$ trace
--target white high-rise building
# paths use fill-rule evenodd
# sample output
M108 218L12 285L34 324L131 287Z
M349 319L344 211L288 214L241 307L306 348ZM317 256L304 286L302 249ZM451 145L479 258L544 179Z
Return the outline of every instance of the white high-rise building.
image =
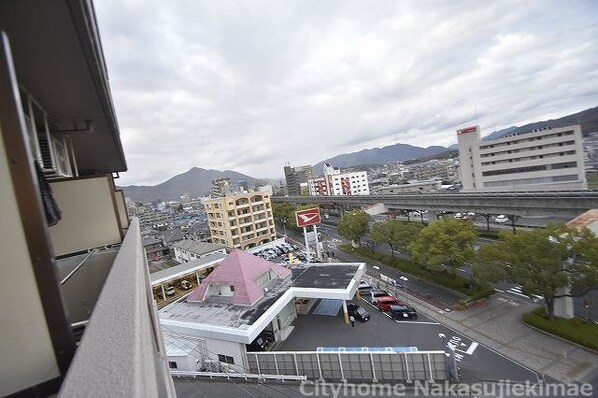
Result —
M335 196L340 195L370 195L367 174L366 172L355 172L341 173L340 169L331 165L330 163L324 163L324 176L308 180L309 188L310 196L327 195Z
M457 130L459 149L460 173L464 191L552 191L583 190L587 189L584 167L581 127L576 125L557 128L544 128L522 133L517 133L489 141L480 141L480 130L477 126Z

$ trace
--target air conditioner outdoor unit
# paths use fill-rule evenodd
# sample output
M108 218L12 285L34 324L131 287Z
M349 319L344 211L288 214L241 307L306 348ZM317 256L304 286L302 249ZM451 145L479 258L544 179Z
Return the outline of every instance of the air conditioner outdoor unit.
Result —
M51 140L54 151L53 153L54 157L55 170L55 174L59 176L66 177L70 177L73 175L67 146L54 137L51 137Z

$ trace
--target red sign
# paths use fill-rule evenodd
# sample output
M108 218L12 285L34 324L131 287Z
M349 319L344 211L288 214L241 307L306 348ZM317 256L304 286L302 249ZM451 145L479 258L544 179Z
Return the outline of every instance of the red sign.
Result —
M477 127L475 126L471 126L473 127L468 127L463 129L457 130L458 135L460 135L475 132Z
M296 222L298 227L302 227L320 223L321 219L320 220L320 215L319 208L312 208L308 209L296 211Z

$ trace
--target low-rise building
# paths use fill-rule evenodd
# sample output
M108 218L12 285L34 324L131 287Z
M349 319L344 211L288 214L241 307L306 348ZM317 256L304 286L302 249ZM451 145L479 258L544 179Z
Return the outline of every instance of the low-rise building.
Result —
M365 270L365 263L313 265L303 265L291 268L282 267L241 250L234 250L218 265L186 299L176 302L160 310L160 322L163 332L183 341L193 340L201 344L203 355L197 367L207 369L215 362L232 371L243 372L248 369L247 346L266 331L277 341L284 341L293 330L292 322L297 316L299 306L307 306L311 300L323 299L352 300Z
M172 247L174 251L174 259L180 263L185 263L191 261L196 260L214 253L219 253L226 254L226 246L222 244L188 240L181 240L175 243L174 243Z

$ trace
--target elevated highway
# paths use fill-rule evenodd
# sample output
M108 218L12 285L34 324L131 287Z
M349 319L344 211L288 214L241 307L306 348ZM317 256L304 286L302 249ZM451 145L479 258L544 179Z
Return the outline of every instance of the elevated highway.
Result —
M376 195L350 196L271 196L272 202L279 203L285 202L296 204L317 204L344 209L351 207L366 207L382 203L389 210L425 210L437 212L460 212L467 211L485 214L506 214L511 216L528 217L568 217L572 218L590 209L598 208L598 191L575 191L573 192L524 192L502 193L444 193Z

